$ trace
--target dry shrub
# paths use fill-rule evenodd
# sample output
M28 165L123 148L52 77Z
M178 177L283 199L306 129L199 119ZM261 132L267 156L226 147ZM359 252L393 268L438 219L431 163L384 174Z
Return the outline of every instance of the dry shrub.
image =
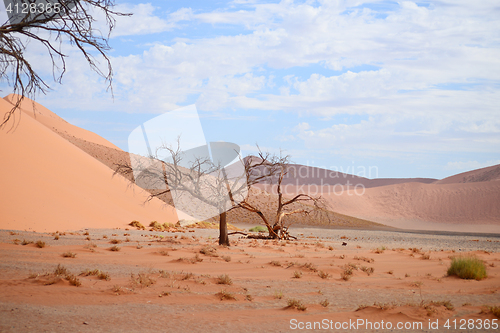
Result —
M121 248L115 245L115 246L112 247L108 250L112 251L116 251L116 252L121 250Z
M28 241L24 239L23 240L21 244L24 246L25 245L31 244L34 242L32 241Z
M145 226L143 225L138 221L135 221L135 220L130 223L129 224L129 225L138 229L139 230L145 230Z
M302 265L301 264L301 268L307 269L313 272L317 272L318 270L314 264L312 263L306 263Z
M218 257L217 251L216 248L210 245L205 245L199 252L204 255L214 257Z
M354 256L354 258L352 259L357 260L364 261L368 263L373 263L374 261L374 259L373 258L369 258L361 256L362 257Z
M168 256L170 255L168 251L166 250L160 250L158 253L163 256Z
M156 282L149 274L145 273L138 273L137 276L135 274L131 274L131 281L134 286L140 286L141 288L145 287L149 287L155 283Z
M302 277L302 272L300 271L294 271L293 276L293 278L297 278L297 279Z
M230 277L226 274L224 274L219 276L216 283L219 284L232 285L232 281Z
M231 257L229 256L223 256L221 257L224 261L229 262L231 261Z
M422 254L421 259L426 260L430 260L430 254Z
M81 272L79 275L82 276L88 276L92 275L93 276L97 276L99 279L108 281L111 279L108 273L102 271L98 269L91 270L87 269L86 270Z
M327 307L328 307L330 303L329 302L326 298L325 300L321 301L320 304L321 305L326 308Z
M189 272L187 273L186 273L182 276L181 280L187 280L193 277L193 273Z
M363 267L359 268L369 276L374 273L374 268L372 267L361 266Z
M280 261L276 261L274 260L270 262L271 265L281 267L281 265Z
M282 299L284 296L283 292L281 291L283 290L276 290L274 294L274 298L278 299Z
M327 272L321 271L318 272L319 277L323 278L321 279L326 279L330 277L330 276Z
M42 248L46 247L46 243L40 240L39 240L35 243L36 247L41 248Z
M170 277L170 273L164 270L159 270L160 277L163 278L168 278Z
M484 305L480 313L483 314L483 313L486 314L491 313L498 318L500 318L500 306L494 306Z
M149 225L150 228L151 226L151 231L164 231L164 229L165 229L163 225L162 225L156 221L152 221Z
M114 239L110 240L110 243L113 244L118 244L122 243L122 241L117 239Z
M458 256L452 258L452 261L447 273L448 276L457 276L462 279L472 279L479 280L483 279L487 277L486 267L483 261L473 256Z
M379 254L385 253L384 252L386 249L386 247L384 246L377 248L373 250L374 253Z
M236 298L233 294L228 292L223 289L215 295L222 301L225 300L236 300Z
M201 259L197 253L195 256L191 258L181 257L176 261L183 262L194 264L198 263L203 261L202 257Z
M13 242L12 240L13 244L18 245L22 242L20 240L16 238L15 240L14 238Z
M353 273L353 267L349 265L345 265L343 268L343 270L340 274L341 278L346 281L347 281L352 277Z
M287 309L296 309L301 311L305 311L307 308L300 300L294 299L289 299L287 302Z
M76 253L74 253L70 251L66 252L61 255L66 258L74 258L76 257Z

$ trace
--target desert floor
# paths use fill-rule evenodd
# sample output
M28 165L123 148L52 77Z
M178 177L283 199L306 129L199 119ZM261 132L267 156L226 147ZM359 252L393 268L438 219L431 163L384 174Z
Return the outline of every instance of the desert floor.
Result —
M308 228L292 228L292 234L299 236L297 241L242 240L239 235L231 235L231 247L217 246L218 229L185 229L174 232L159 232L119 229L93 229L62 233L50 234L16 231L0 231L0 332L276 332L301 331L298 326L321 322L323 327L317 331L351 332L391 331L396 332L495 332L500 330L479 328L479 324L499 320L483 306L500 306L500 235L466 236L458 234L442 235L370 230L351 230ZM472 253L487 263L488 278L478 281L445 276L451 256ZM299 301L307 308L303 311L286 306L291 299ZM460 329L463 320L474 320L475 329ZM404 325L422 325L422 329L397 329L398 322ZM68 270L60 275L53 273L59 264ZM341 279L341 273L352 270L351 278ZM349 321L359 323L355 328L346 326ZM42 249L36 246L37 240L46 243ZM71 273L75 283L80 282L78 287L71 284ZM429 323L437 323L439 328L429 327ZM443 326L449 318L450 329ZM237 225L247 231L249 226ZM114 245L120 250L110 251ZM393 329L386 329L389 321Z

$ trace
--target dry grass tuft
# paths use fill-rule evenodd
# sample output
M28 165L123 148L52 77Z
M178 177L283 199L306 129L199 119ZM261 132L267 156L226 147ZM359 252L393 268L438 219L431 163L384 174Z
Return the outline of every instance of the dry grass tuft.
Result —
M113 244L118 244L122 243L122 241L117 239L114 239L110 240L110 243Z
M233 283L231 279L227 274L224 274L219 276L216 283L219 284L232 285L232 283Z
M229 262L231 261L231 257L229 256L223 256L221 257L224 261Z
M272 260L274 261L272 261L268 264L272 264L270 265L281 267L281 265L280 261Z
M293 276L293 278L297 278L297 279L302 277L302 272L300 271L294 271Z
M500 306L494 306L484 305L480 313L483 314L483 313L486 314L490 313L497 317L498 318L500 318Z
M129 225L138 229L139 230L145 230L145 226L143 225L138 221L135 221L135 220L130 223L129 224Z
M141 288L145 287L149 287L157 282L148 274L144 273L140 273L136 276L135 274L131 274L131 281L134 286L140 286Z
M112 251L115 251L116 252L121 250L121 248L115 245L115 246L112 247L108 250Z
M325 300L324 300L319 303L321 306L325 307L325 308L329 306L330 303L329 302L326 298Z
M374 269L373 267L369 267L364 266L360 267L361 271L365 272L368 276L369 276L374 273Z
M169 252L166 250L161 250L157 252L159 253L159 254L163 256L170 256Z
M70 251L66 252L61 255L66 258L74 258L76 257L76 253L74 253Z
M287 302L287 309L296 309L300 311L304 311L308 308L299 300L295 299L289 299Z
M327 272L321 271L318 272L319 277L321 277L323 279L328 279L330 276Z
M210 245L206 245L199 251L200 253L205 255L207 256L216 257L220 256L217 253L217 252L216 248Z
M352 265L344 265L343 270L340 274L342 280L347 281L352 277L353 273L353 269Z
M225 300L236 300L236 298L233 294L228 292L223 289L215 295L222 301Z
M86 270L81 272L79 275L82 276L88 276L92 275L93 276L97 276L99 279L108 281L111 280L111 279L108 273L102 271L98 269L91 270L87 269Z

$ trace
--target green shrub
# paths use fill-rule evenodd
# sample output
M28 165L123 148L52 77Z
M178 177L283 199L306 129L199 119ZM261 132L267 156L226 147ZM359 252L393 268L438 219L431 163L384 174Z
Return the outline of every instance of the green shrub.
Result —
M266 232L269 230L266 227L262 226L256 226L254 227L249 229L250 232Z
M459 256L452 258L451 266L449 268L447 272L448 276L457 276L463 279L471 279L480 280L487 277L486 267L483 261L473 256Z

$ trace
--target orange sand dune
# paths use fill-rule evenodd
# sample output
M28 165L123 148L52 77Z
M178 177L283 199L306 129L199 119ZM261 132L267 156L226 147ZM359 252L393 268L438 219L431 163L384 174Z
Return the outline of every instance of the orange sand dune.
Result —
M116 149L120 150L119 148L107 140L94 133L68 123L63 119L42 105L35 102L27 98L26 98L21 102L20 111L16 111L16 119L18 124L20 119L17 117L24 118L23 115L28 115L55 132L67 138L70 137L74 137ZM10 94L3 99L12 104L11 108L17 102L18 95Z
M500 165L496 165L488 167L462 173L445 178L435 182L435 184L440 184L463 183L477 182L494 181L500 181Z
M437 230L479 232L491 232L500 233L500 182L478 182L476 183L454 184L436 184L406 183L365 189L357 188L358 196L353 188L349 189L339 187L323 186L285 186L284 191L285 195L292 195L300 191L316 195L321 195L329 203L329 208L335 212L380 223L399 228L423 230Z
M6 229L44 231L69 230L84 228L106 228L123 227L133 219L148 223L153 220L174 223L178 220L173 208L156 199L144 205L148 193L130 183L121 176L113 176L113 171L37 121L42 117L51 118L60 125L62 121L52 116L47 109L40 107L43 116L38 115L36 119L24 116L14 127L8 126L0 131L0 155L2 159L2 172L0 176L0 194L1 210L0 229ZM0 118L11 109L11 104L0 98ZM85 132L73 131L80 134Z

